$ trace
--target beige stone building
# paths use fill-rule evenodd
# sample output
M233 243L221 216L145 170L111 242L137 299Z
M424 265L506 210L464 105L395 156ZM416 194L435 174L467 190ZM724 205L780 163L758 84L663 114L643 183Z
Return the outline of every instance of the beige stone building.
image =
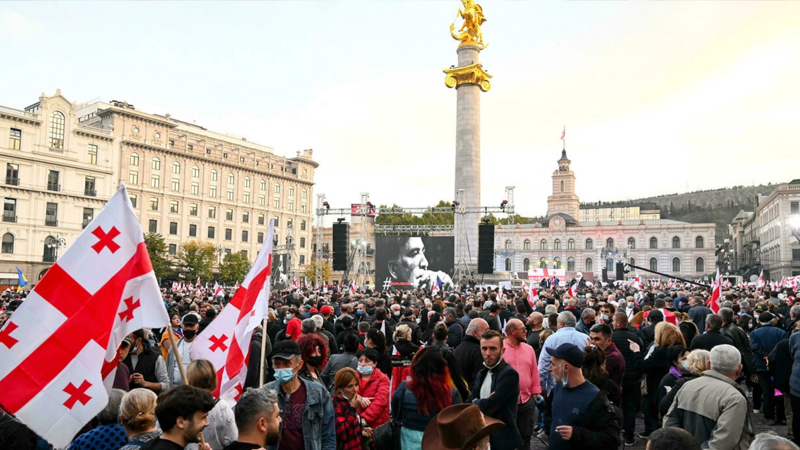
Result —
M642 203L638 204L628 203L617 203L613 204L582 204L580 207L580 214L579 221L584 222L630 220L638 221L641 220L656 220L661 219L660 208L654 203Z
M2 251L0 255L0 285L17 284L16 266L21 269L30 283L35 284L63 251L72 243L115 191L117 180L114 167L120 162L111 131L80 124L78 106L57 92L52 97L42 94L37 102L23 109L0 106L0 163L5 167L5 175L0 186L4 204L2 230Z

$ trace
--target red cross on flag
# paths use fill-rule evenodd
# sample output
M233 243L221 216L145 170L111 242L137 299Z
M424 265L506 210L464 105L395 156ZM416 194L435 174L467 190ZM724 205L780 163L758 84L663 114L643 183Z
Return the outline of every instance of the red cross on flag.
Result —
M214 290L214 295L215 297L219 296L223 294L223 290L221 286L215 281Z
M79 430L106 406L108 398L104 378L113 375L117 365L117 347L127 334L145 327L165 327L169 321L143 238L142 230L123 185L94 219L45 275L0 332L0 403L18 419L57 448L66 447Z
M274 223L271 218L265 243L256 260L230 302L214 320L204 330L195 340L190 351L193 360L205 359L211 362L217 371L217 387L214 396L226 400L231 406L236 403L242 391L248 369L250 344L254 329L260 324L267 313L270 290L270 280L272 264L272 247L274 228ZM257 366L251 370L260 370Z
M707 306L711 309L714 314L718 313L720 309L721 287L719 269L717 269L716 277L712 284L712 293L710 297L707 302Z

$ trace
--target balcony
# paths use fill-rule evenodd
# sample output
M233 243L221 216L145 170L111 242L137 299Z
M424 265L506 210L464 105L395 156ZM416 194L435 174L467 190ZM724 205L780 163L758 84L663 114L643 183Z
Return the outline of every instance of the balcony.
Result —
M46 218L45 221L45 225L47 226L51 226L55 227L58 226L58 220L55 218Z
M14 211L4 211L3 214L3 222L17 223L17 217Z
M47 190L52 191L59 192L61 187L60 184L47 182Z
M19 178L17 177L13 177L7 176L6 179L6 184L8 185L19 186Z
M89 196L96 197L97 193L96 189L93 189L85 188L84 194L85 196Z

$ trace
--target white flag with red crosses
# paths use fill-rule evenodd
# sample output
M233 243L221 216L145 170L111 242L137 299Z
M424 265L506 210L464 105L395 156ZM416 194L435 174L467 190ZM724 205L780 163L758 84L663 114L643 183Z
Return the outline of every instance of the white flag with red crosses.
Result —
M231 300L214 321L209 324L193 343L190 352L193 360L205 359L211 362L217 372L217 388L213 396L226 400L233 407L242 392L248 369L250 344L254 329L259 325L267 314L270 291L270 281L272 262L272 247L274 228L274 223L271 218L266 240L255 262ZM260 370L258 366L251 370Z
M144 327L165 327L169 321L143 238L141 227L132 207L124 184L46 274L0 332L0 404L35 432L58 448L66 446L81 428L106 406L108 398L103 379L117 368L117 348L126 335Z

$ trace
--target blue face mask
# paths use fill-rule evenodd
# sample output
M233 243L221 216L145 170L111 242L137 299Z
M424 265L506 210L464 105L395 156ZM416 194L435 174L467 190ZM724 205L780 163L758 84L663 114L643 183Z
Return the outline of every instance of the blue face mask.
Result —
M685 371L688 372L690 371L689 367L687 365L687 360L683 360L682 362L682 366Z
M357 310L357 314L359 315L363 315L364 311L362 310Z
M285 368L283 369L276 369L274 374L275 378L279 383L284 384L290 382L295 376L292 368Z
M286 320L291 320L292 316L291 313L287 313L285 317L286 317Z
M362 374L363 375L371 375L373 372L373 366L360 366L360 364L357 368L358 372Z

